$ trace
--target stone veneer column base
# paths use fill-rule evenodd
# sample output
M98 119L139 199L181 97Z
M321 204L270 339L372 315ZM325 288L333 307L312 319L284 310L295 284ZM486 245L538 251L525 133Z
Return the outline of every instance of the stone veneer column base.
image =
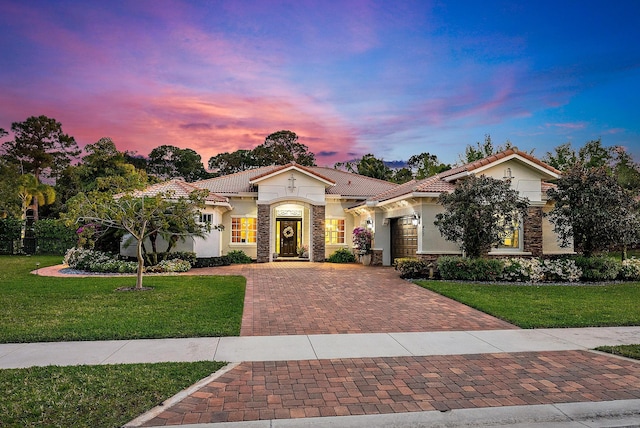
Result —
M311 208L312 232L311 240L312 242L312 262L324 262L325 258L325 205L319 206L313 205Z
M528 216L524 219L523 232L524 236L523 249L526 252L530 252L533 257L539 257L543 255L543 236L542 232L543 226L543 214L542 207L528 207Z
M271 209L270 205L262 204L258 205L257 232L257 263L265 263L270 261L269 246L270 248L270 231L271 233L270 218Z

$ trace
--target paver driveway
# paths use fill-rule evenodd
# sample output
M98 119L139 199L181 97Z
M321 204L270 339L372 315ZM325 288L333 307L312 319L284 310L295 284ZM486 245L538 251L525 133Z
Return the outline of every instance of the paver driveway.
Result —
M327 334L486 330L517 328L510 324L401 279L393 268L383 267L366 267L355 264L309 263L295 262L278 262L263 264L238 265L206 269L193 269L190 274L239 274L247 278L244 312L241 331L241 336L265 336L311 334Z
M636 362L586 351L533 352L404 357L242 362L171 407L163 408L144 422L144 426L298 418L326 416L371 415L375 414L539 404L617 400L640 398L640 365ZM423 331L514 329L512 325L400 279L394 269L344 265L292 263L272 263L199 270L192 270L191 274L239 274L248 278L241 335L262 335L413 332Z

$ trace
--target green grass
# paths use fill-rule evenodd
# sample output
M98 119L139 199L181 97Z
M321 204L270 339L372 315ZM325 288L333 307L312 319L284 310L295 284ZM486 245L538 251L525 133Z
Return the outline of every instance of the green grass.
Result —
M169 363L62 367L53 366L22 369L0 370L0 390L3 396L0 400L0 426L13 427L114 427L121 426L164 401L180 391L221 368L225 363L213 362Z
M507 285L464 283L437 281L416 281L417 284L523 328L537 328L640 325L640 283L625 283L605 285Z
M626 357L640 360L640 344L636 344L632 345L624 345L608 346L604 346L596 348L596 350L607 352L612 354L619 355Z
M121 292L115 290L119 287L135 285L135 277L60 278L37 276L29 273L39 262L41 267L61 263L61 256L0 256L0 343L85 340L225 336L239 335L242 316L246 279L236 276L145 276L143 285L153 287L152 291Z

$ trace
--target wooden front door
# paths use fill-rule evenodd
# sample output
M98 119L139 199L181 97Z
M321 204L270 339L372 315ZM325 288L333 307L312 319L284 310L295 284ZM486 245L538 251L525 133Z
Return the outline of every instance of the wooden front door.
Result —
M280 225L280 257L297 257L298 231L300 220L283 220L278 220Z

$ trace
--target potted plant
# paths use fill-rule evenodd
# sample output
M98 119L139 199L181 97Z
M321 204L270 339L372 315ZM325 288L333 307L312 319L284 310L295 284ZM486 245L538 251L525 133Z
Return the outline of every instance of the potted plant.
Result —
M302 245L297 247L297 251L298 257L303 258L308 258L309 256L308 249L308 245L304 244Z

